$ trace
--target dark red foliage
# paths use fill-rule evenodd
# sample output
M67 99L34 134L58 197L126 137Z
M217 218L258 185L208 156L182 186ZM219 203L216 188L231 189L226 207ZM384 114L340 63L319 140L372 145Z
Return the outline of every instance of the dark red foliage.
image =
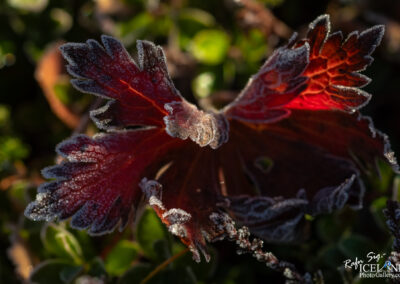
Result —
M165 58L161 47L156 47L153 43L145 41L138 41L139 61L139 66L135 63L120 42L110 36L102 36L104 48L96 41L88 40L86 44L73 43L65 44L60 48L69 65L66 67L71 75L78 78L70 81L80 91L105 97L112 100L104 107L92 112L92 117L99 128L108 129L112 126L116 127L138 125L151 125L163 127L163 117L168 114L164 107L167 102L182 100L179 94L174 87L166 68Z
M338 109L350 112L354 111L365 105L369 100L371 95L357 88L362 87L370 82L369 78L357 72L364 70L374 59L370 56L382 39L384 30L384 26L375 26L360 33L354 30L343 42L343 36L341 32L330 33L330 24L328 16L324 15L319 17L311 24L306 39L294 44L295 47L308 43L310 47L309 60L310 61L303 75L308 77L307 88L295 99L289 103L286 107L293 109L308 109L312 110L329 109Z
M148 42L138 41L138 66L117 40L107 36L102 36L103 48L98 42L91 40L84 44L65 44L61 49L69 64L67 69L75 78L71 82L79 90L111 99L105 106L91 113L92 118L105 132L92 138L82 135L73 137L58 146L57 152L66 159L63 163L43 170L43 176L54 179L39 188L37 198L26 208L26 215L33 220L61 220L72 217L71 226L88 229L90 234L101 234L111 231L117 226L122 229L133 216L143 195L172 233L180 237L191 250L196 260L200 260L199 249L207 259L206 242L233 235L233 222L226 220L228 215L239 224L248 226L253 234L272 242L286 242L301 240L306 230L304 214L315 216L322 213L330 213L347 205L355 209L362 208L364 187L359 175L362 171L376 170L376 160L383 159L397 171L397 165L385 135L375 130L370 119L355 111L368 101L369 95L357 88L367 84L369 79L357 73L373 61L370 55L382 38L383 26L377 26L360 33L354 32L343 42L341 32L330 34L329 19L327 15L318 17L311 25L307 37L297 42L294 36L287 46L277 50L250 81L236 100L217 113L208 113L187 102L175 88L168 74L162 49ZM135 130L126 130L130 126L136 126Z
M369 94L356 87L362 87L369 83L371 79L357 72L364 70L373 60L371 54L382 39L384 31L384 26L375 26L359 34L357 31L353 32L343 41L343 36L341 32L330 33L330 23L328 15L322 15L310 24L308 33L306 38L296 42L296 35L293 36L287 46L279 49L270 57L258 73L253 77L237 99L224 110L227 117L255 123L269 123L287 117L292 109L329 110L337 109L351 112L357 110L368 102L370 98Z
M82 135L75 136L58 145L57 152L67 160L59 165L45 168L42 173L47 178L55 178L56 180L42 185L38 191L37 205L31 208L30 217L35 219L45 215L47 220L58 218L62 220L73 216L71 224L75 228L84 229L88 228L91 234L100 234L114 229L121 218L120 229L123 229L132 215L141 197L141 191L138 185L141 179L141 175L146 167L168 151L182 143L173 139L161 129L153 128L108 133L107 135L100 134L93 138Z

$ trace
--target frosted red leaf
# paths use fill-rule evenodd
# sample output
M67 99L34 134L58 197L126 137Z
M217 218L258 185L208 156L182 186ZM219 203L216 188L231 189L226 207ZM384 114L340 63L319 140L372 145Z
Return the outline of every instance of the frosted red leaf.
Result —
M371 54L380 43L384 33L384 26L378 25L368 29L360 33L356 31L349 34L344 41L341 31L330 33L330 23L328 15L322 15L310 24L309 31L305 40L294 44L295 47L304 44L309 44L310 48L310 62L304 74L308 79L307 88L297 97L285 107L295 109L309 109L313 110L326 109L337 109L352 112L364 106L369 100L371 95L359 89L369 83L371 79L357 72L363 71L373 60Z
M37 200L28 206L27 211L32 219L44 219L48 221L57 219L62 220L72 216L71 226L75 228L86 229L92 234L101 234L113 230L119 223L120 231L124 228L130 218L132 218L141 196L141 191L138 185L141 179L141 175L146 167L172 148L182 144L173 139L159 128L113 132L106 134L100 134L92 138L82 135L75 136L59 144L56 151L67 160L60 164L46 168L42 171L43 177L57 179L41 185L38 190Z
M102 36L103 46L92 39L83 44L70 43L60 47L68 63L67 69L74 78L71 83L80 90L110 99L106 105L91 113L91 117L104 132L92 138L82 135L75 136L59 144L56 151L65 159L61 164L43 169L43 176L54 179L40 186L36 199L26 209L26 216L34 220L54 221L70 218L72 227L87 229L90 234L103 234L117 227L121 229L133 218L143 196L174 235L179 237L191 250L196 261L200 261L200 252L209 260L205 242L233 236L235 223L249 227L250 232L270 242L286 242L299 241L307 235L305 214L316 216L322 213L331 213L346 206L359 210L363 205L364 185L360 178L361 172L375 170L377 159L385 160L397 172L398 167L386 136L374 128L370 119L355 111L368 101L369 95L357 89L368 82L367 78L357 73L372 62L371 54L382 38L383 27L377 26L360 33L352 32L344 42L340 32L330 33L329 17L325 15L317 18L311 25L306 38L297 42L294 36L287 45L274 52L237 98L220 112L206 112L187 102L175 88L168 74L162 49L149 42L138 41L138 64L134 62L120 42L108 36Z
M62 46L61 50L68 63L67 69L70 74L78 79L70 80L74 87L83 92L98 95L112 100L102 108L96 110L91 113L93 119L99 128L105 128L138 125L151 125L163 127L162 119L168 113L164 108L164 104L174 101L180 101L181 97L171 81L166 68L165 58L162 49L147 41L138 41L138 64L135 63L120 42L110 36L102 36L103 48L97 41L89 40L85 43L67 43Z
M371 79L357 72L363 71L373 60L371 54L379 44L383 36L384 26L375 26L360 33L356 31L351 33L344 41L341 31L330 33L330 23L328 15L321 15L309 25L309 30L305 39L296 41L296 33L290 40L287 46L277 50L267 61L256 75L251 78L248 84L236 100L227 106L224 111L228 118L257 123L267 123L279 120L290 115L290 109L331 110L335 109L352 112L367 104L371 95L359 89L369 83Z
M235 101L225 107L224 112L227 118L234 119L256 123L271 123L284 118L290 115L290 111L284 106L296 97L304 90L307 77L303 76L305 69L309 63L309 45L307 43L297 48L283 47L274 52L262 67L259 72L250 79L247 85Z

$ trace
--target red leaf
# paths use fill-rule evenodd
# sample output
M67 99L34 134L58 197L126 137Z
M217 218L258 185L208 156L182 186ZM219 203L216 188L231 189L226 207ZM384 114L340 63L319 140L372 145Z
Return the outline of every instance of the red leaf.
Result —
M164 158L162 164L169 164L168 168L163 170L162 174L158 173L148 177L155 177L156 181L143 180L141 186L149 200L150 205L153 207L161 219L169 228L172 233L180 237L185 244L190 248L196 261L200 261L199 249L203 254L208 262L209 256L206 250L206 240L210 241L216 238L223 233L215 225L209 217L212 213L217 213L221 211L217 206L217 200L220 190L219 191L220 184L217 170L218 162L214 151L208 147L199 149L199 147L193 143L188 143L183 147L170 152ZM154 167L155 172L158 167Z
M257 74L252 77L245 88L233 103L229 104L223 111L227 118L257 123L271 123L287 117L291 112L283 107L297 96L305 87L305 82L307 78L302 75L309 61L308 57L309 49L308 44L304 44L303 46L293 49L286 47L281 48L274 52Z
M362 87L371 82L369 78L358 73L366 68L373 60L371 54L383 38L384 26L375 26L360 33L356 32L351 33L344 42L341 31L330 34L330 23L328 15L322 15L310 24L306 39L295 42L296 35L290 40L288 46L277 50L268 60L261 69L249 82L238 98L224 109L227 118L256 123L269 123L277 121L289 116L291 109L330 110L334 109L352 112L364 106L370 100L370 95L356 87Z
M361 208L364 191L364 187L358 171L379 171L376 165L377 159L388 162L397 173L398 166L386 135L375 129L370 119L357 113L351 114L335 111L327 111L293 110L290 117L275 124L257 125L235 123L231 121L231 137L227 144L221 147L223 157L221 166L224 170L225 182L228 191L224 194L227 198L226 208L232 212L238 222L249 227L253 233L267 240L275 242L302 240L299 235L305 226L303 214L317 215L323 213L330 213L341 208L346 204L355 209ZM249 178L259 191L250 191Z
M61 48L62 53L69 63L67 69L71 75L78 78L70 81L78 90L112 99L106 106L92 112L91 115L98 127L107 129L111 128L138 125L146 125L163 126L162 118L169 113L163 108L165 104L182 99L172 82L167 71L164 54L161 48L148 41L137 41L139 65L135 63L119 41L109 36L102 36L103 48L97 41L89 40L85 44L75 43L64 44Z
M357 166L364 170L376 170L376 159L381 159L386 161L392 166L395 171L398 171L398 166L393 153L387 136L375 128L371 119L358 113L350 114L334 111L326 111L316 112L309 110L293 110L291 117L276 124L266 126L267 130L279 136L295 140L301 140L316 147L325 149L335 156L356 160Z
M286 107L290 109L309 109L313 110L328 109L337 109L351 112L360 108L366 104L370 98L370 94L360 90L356 87L362 87L371 82L369 78L357 72L364 70L374 59L370 56L383 37L384 30L384 26L375 26L360 33L356 31L351 33L344 42L343 37L341 32L330 33L330 23L328 15L322 15L310 24L306 40L295 44L296 47L303 44L308 43L310 47L310 62L303 75L308 78L306 89L302 91L300 95L290 102Z
M356 209L361 208L364 188L359 178L359 171L351 160L333 156L330 151L312 144L302 137L298 139L276 133L267 129L257 128L237 122L231 122L231 136L229 142L218 149L226 188L225 195L227 199L225 207L232 212L236 220L242 225L248 226L252 232L267 240L275 242L284 242L300 240L298 235L299 229L304 223L304 214L317 215L323 213L330 213L343 207L349 205Z
M44 177L57 179L41 186L36 200L27 207L26 215L35 220L48 220L72 218L71 224L78 228L88 228L91 234L110 232L119 222L121 230L133 214L143 193L160 218L192 251L197 262L202 251L207 261L206 242L233 236L234 229L224 210L239 223L250 227L252 233L272 242L300 241L307 229L304 214L316 215L336 211L348 205L355 209L361 208L364 190L359 171L374 169L376 159L384 159L397 171L397 165L385 135L374 129L369 118L337 110L353 111L365 102L366 95L354 87L363 86L369 80L357 73L372 61L370 55L382 37L383 28L378 26L361 33L352 33L343 44L341 33L329 34L329 18L322 16L311 24L307 38L296 43L293 38L286 47L277 50L250 81L239 97L222 111L215 113L203 111L184 100L174 88L166 70L164 56L161 49L148 42L138 42L140 68L132 60L119 42L109 37L102 37L105 50L96 42L90 39L86 44L68 44L61 49L68 60L70 73L79 78L72 81L78 89L113 99L107 105L91 113L93 120L108 132L92 138L81 135L61 143L57 150L68 161L43 171ZM120 131L110 130L140 124L154 127Z
M90 234L102 234L113 230L119 222L121 231L133 215L136 207L141 197L141 191L138 186L141 179L141 175L146 167L172 148L179 146L183 141L171 138L161 129L142 129L140 130L115 132L104 135L99 135L92 139L84 135L76 136L59 144L57 148L58 153L67 160L61 164L43 169L43 175L47 178L55 178L56 180L41 185L39 189L37 199L27 207L25 214L34 220L44 220L49 221L57 219L61 220L72 217L71 226L80 229L87 228Z

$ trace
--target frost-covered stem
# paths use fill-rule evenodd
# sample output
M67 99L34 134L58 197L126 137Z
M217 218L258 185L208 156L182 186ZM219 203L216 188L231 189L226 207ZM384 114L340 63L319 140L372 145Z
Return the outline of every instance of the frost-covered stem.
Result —
M243 227L238 229L234 239L236 243L240 248L238 251L239 254L245 253L249 253L253 255L257 260L261 262L265 262L268 267L274 270L282 273L287 279L289 283L311 283L311 278L309 274L302 276L296 269L294 265L290 263L285 261L281 261L272 253L263 251L263 241L254 237L250 242L250 233L248 227Z
M225 213L212 213L209 218L215 223L218 229L224 229L230 241L235 241L240 248L238 254L249 253L259 261L261 262L265 262L268 267L283 274L287 279L286 283L312 283L311 276L308 272L304 276L299 273L293 264L285 261L281 261L272 253L263 251L263 241L256 238L250 239L250 232L248 228L244 226L238 229L236 229L234 221Z

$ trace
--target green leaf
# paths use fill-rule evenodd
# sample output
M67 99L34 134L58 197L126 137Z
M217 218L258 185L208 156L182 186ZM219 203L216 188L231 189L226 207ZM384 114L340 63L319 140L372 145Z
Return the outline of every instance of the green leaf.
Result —
M158 260L163 261L171 257L172 256L172 252L169 240L167 239L162 239L155 241L153 245L154 252L156 253Z
M137 244L126 240L122 240L115 246L107 256L105 260L105 267L107 272L111 275L118 276L122 274L130 267L132 263L137 257L139 249Z
M145 37L149 39L156 36L166 36L168 33L172 25L172 20L168 17L159 15L161 16L156 17L148 13L144 12L137 15L129 21L117 23L116 28L116 33L118 37L122 38L124 43L127 45L133 44L135 40L141 38Z
M185 284L193 284L197 283L196 278L191 268L192 267L187 266L185 267L177 267L173 269L165 270L155 276L154 279L160 280L159 281L159 283L164 283Z
M94 248L95 244L96 238L91 237L86 231L82 230L74 230L68 226L70 224L66 224L66 229L72 233L76 239L82 249L83 258L87 260L92 259L96 257L98 253L95 247Z
M30 280L32 283L43 284L66 283L67 284L72 282L79 274L83 269L83 267L70 264L68 261L63 260L59 259L49 260L43 262L36 266L31 275Z
M149 264L145 263L141 263L134 266L125 273L119 280L118 284L133 284L140 283L153 269L153 267ZM148 283L152 283L150 280Z
M100 257L96 257L89 263L90 267L88 273L88 275L101 278L102 276L106 276L107 274L103 261Z
M0 138L0 163L9 162L22 159L28 156L29 152L28 148L19 139L15 137L6 137L4 136Z
M8 4L12 7L18 9L24 10L32 12L39 12L43 10L47 5L48 4L48 0L8 0Z
M335 216L320 216L320 217L316 219L316 224L317 232L320 238L326 243L335 242L339 239L343 231L343 229L336 221L334 217Z
M315 258L316 263L316 267L320 267L322 263L323 264L331 268L332 269L336 269L339 265L343 264L343 261L347 258L335 244L333 244L325 247L318 252L318 255L316 259Z
M385 161L381 160L377 160L377 165L379 169L379 175L378 175L374 173L370 173L367 177L370 184L371 188L375 188L373 189L382 193L386 193L391 191L391 185L393 181L394 177L393 171L390 165Z
M371 205L370 206L370 210L376 222L384 232L385 230L386 232L387 228L386 219L383 213L383 209L386 208L386 203L388 199L386 196L382 196L372 201Z
M192 270L189 266L184 267L177 267L173 269L169 268L165 268L157 273L145 283L152 284L162 284L166 283L183 284L192 284L197 283L196 278ZM150 274L155 268L149 264L145 264L141 263L136 265L126 272L119 280L118 284L138 284Z
M224 32L220 30L203 30L195 34L192 42L190 50L195 58L199 61L205 64L212 65L217 65L223 61L227 53L229 46L230 41L228 35Z
M20 180L11 185L7 192L10 199L11 200L16 203L21 204L19 205L24 206L26 201L26 190L28 187L29 186L27 181L21 180Z
M183 50L188 50L191 42L195 34L200 31L206 28L211 29L215 24L215 19L212 15L205 11L200 9L187 7L180 10L180 13L178 13L178 21L177 21L179 28L179 35L178 33L180 46Z
M148 30L148 28L151 24L154 19L153 18L150 14L146 13L140 13L130 20L126 22L119 22L116 27L117 35L120 37L125 37L129 35L135 38L138 37Z
M350 258L364 258L368 252L373 251L374 251L374 244L368 239L360 235L351 235L351 236L344 238L338 243L338 247L342 253Z
M393 180L393 185L392 185L394 197L395 196L397 197L397 201L400 202L400 175L396 175Z
M146 256L154 260L160 259L154 248L156 241L164 239L168 237L165 227L161 222L161 221L156 214L151 208L147 208L144 212L141 218L138 223L136 232L136 236L140 246Z
M229 84L231 84L235 78L236 70L235 62L232 60L226 60L223 65L223 79L224 83Z
M66 10L58 8L53 8L50 13L50 16L55 25L55 27L58 33L64 33L68 31L72 27L73 21L71 14L69 14Z
M204 280L206 284L210 279L212 279L216 270L218 262L218 256L216 251L211 247L207 248L209 254L210 254L211 258L209 262L203 261L197 264L192 258L192 253L187 253L183 256L177 259L174 264L179 267L190 267L194 274L197 278L197 280ZM187 248L180 243L174 243L173 250L174 255Z
M204 72L196 76L192 82L192 88L194 93L197 97L202 98L208 97L211 93L215 82L215 74L211 72Z
M285 0L258 0L263 3L264 3L269 7L274 7L282 5Z
M65 283L70 283L83 271L83 267L81 266L65 266L60 272L60 279Z
M5 105L0 105L0 128L2 129L8 126L10 119L10 112L9 108Z
M15 63L16 59L16 57L14 53L14 46L13 42L9 41L0 41L0 69L1 69L6 66L11 66Z
M195 8L188 7L181 9L181 10L178 16L179 16L179 20L186 20L196 22L202 25L203 26L210 27L214 25L215 23L215 19L213 15L203 10ZM186 27L182 27L180 28L184 28Z
M236 40L236 44L239 48L243 57L248 64L255 61L258 65L260 60L266 56L267 50L267 46L265 38L261 31L255 29L251 29L248 33L244 34L239 34Z
M70 89L68 82L65 82L61 80L61 82L57 82L54 87L54 91L57 97L63 104L67 104L71 103L71 97L69 93Z
M78 242L74 236L64 228L62 226L50 223L44 226L41 233L41 238L44 245L47 250L54 255L72 260L75 264L83 264L83 259L82 250Z

